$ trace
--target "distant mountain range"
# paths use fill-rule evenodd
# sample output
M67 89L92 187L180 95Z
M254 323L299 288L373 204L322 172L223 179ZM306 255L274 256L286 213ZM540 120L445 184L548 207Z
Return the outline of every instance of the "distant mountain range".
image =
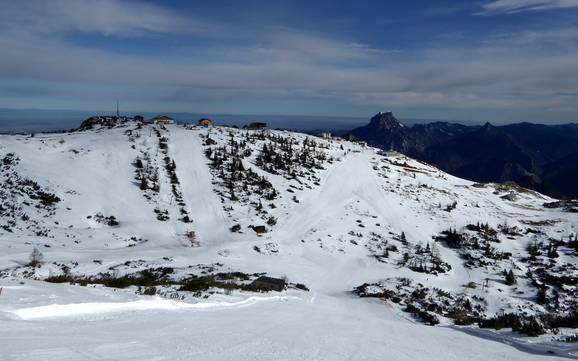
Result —
M466 125L443 122L435 122L427 124L404 125L390 112L381 112L372 117L368 125L354 129L347 133L346 137L362 140L373 146L388 150L395 150L414 158L428 162L456 176L481 182L501 182L512 181L524 186L558 198L578 198L578 124L548 125L525 123L497 126L487 123L483 125Z

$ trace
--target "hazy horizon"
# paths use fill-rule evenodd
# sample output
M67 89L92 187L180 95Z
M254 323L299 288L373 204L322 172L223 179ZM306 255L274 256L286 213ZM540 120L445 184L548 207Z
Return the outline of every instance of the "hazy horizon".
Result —
M130 116L141 115L148 119L160 114L168 115L181 123L191 123L203 117L207 117L213 120L219 125L234 125L241 126L252 121L260 121L267 122L271 128L283 128L303 131L322 130L349 130L367 124L372 116L378 112L359 117L336 116L281 114L229 114L161 111L157 112L145 112L125 111L121 109L120 114ZM53 131L72 129L79 126L82 121L91 116L98 115L115 115L116 110L101 111L87 110L55 109L18 109L0 108L0 132L7 133ZM447 122L468 125L481 125L487 121L473 121L454 119L407 118L394 113L400 122L407 125L435 122ZM505 125L523 122L489 122L495 125ZM558 122L553 124L565 124L571 122ZM386 109L382 111L390 111Z

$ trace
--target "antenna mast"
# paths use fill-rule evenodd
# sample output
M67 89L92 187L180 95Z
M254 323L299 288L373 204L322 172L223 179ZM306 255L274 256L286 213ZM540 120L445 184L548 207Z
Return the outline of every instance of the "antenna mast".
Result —
M116 110L116 115L118 119L120 115L119 114L119 102L117 99Z

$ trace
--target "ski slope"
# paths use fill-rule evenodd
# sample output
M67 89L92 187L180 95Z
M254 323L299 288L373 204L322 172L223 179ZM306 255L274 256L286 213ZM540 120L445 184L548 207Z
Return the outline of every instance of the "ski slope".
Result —
M504 344L469 335L452 329L426 326L409 322L378 302L361 301L352 298L321 295L314 297L268 297L259 302L228 303L224 306L196 307L156 300L120 301L131 296L108 295L111 291L102 290L99 295L117 298L116 303L106 302L25 308L2 314L2 327L0 331L3 360L188 360L192 359L213 360L419 360L555 360L557 357L528 354ZM41 289L59 301L69 300L92 299L91 290L40 284L36 281L27 281L25 285L15 289L8 286L8 300L28 296Z
M546 208L542 205L553 200L537 193L491 185L475 185L399 154L387 153L342 140L315 139L316 150L325 154L320 166L297 177L267 171L259 165L258 154L267 141L249 137L251 131L221 127L207 128L171 125L166 127L129 125L70 133L0 136L0 159L13 153L19 160L3 167L4 205L17 209L0 216L0 273L3 290L0 300L0 358L10 360L225 360L229 359L344 360L534 360L556 357L548 353L556 343L549 334L536 339L496 332L498 342L443 326L450 324L445 317L439 327L424 326L392 302L358 298L350 292L360 285L400 277L465 296L483 298L487 315L526 309L536 313L542 309L535 301L535 290L524 277L529 265L523 262L528 246L538 237L559 239L577 233L578 216L558 208ZM124 289L45 283L42 279L67 272L80 277L108 273L120 276L158 267L171 267L175 280L211 272L261 273L306 285L310 292L292 289L279 293L213 290L200 296L169 289L164 297L143 295L135 286ZM500 235L492 247L513 256L482 267L466 267L458 252L432 239L448 228L461 229L479 221L497 229L503 226L535 230L515 236ZM236 199L229 196L220 171L206 158L206 149L226 149L231 141L249 140L241 165L268 180L278 194L272 201L239 188ZM435 246L441 259L452 268L440 274L419 273L400 263L404 252L412 256L415 245ZM50 207L40 206L14 186L14 179L30 179L61 199ZM140 190L134 160L143 159L145 170L158 174L159 191ZM284 131L267 131L267 135L292 140L296 146L316 137ZM32 249L37 247L45 257L40 268L27 267ZM514 286L503 285L501 271L514 268L519 282ZM562 251L558 262L576 265L576 257ZM556 349L561 356L573 357L573 345ZM111 226L100 221L98 215L115 217L119 224ZM178 183L172 182L166 161L173 162ZM387 259L382 257L384 244L397 246ZM259 235L248 226L266 226L267 232ZM489 285L470 289L464 285L472 282ZM504 344L516 338L517 348ZM183 211L193 222L182 221ZM186 237L194 231L195 243ZM403 232L408 244L399 242ZM445 210L456 201L455 210ZM168 219L160 220L158 214L166 214ZM230 231L237 224L240 231Z

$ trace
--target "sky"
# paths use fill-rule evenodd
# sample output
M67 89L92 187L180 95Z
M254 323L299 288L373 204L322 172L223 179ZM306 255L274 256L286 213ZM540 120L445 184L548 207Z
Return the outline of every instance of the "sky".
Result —
M118 99L123 110L134 112L182 112L228 114L259 114L369 117L379 111L391 110L400 117L501 123L524 121L550 123L578 121L578 0L481 0L477 1L429 0L384 1L294 0L129 1L113 0L0 0L0 108L25 109L61 109L107 111L114 110Z

